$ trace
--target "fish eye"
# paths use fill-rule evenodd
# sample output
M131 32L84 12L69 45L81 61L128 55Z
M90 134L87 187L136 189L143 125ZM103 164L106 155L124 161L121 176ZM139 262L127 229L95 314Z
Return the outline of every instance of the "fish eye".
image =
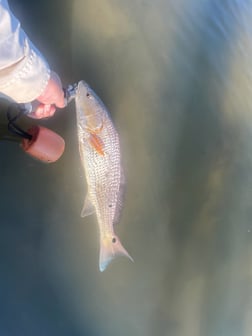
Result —
M90 98L91 96L89 92L87 92L86 95L86 97Z
M114 236L112 239L112 243L116 243L116 238Z

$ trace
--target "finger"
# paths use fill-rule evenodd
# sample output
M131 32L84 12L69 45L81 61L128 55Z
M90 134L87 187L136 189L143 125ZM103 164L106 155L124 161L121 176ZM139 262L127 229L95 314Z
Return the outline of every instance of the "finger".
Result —
M56 107L53 105L48 105L50 104L44 105L45 104L41 104L31 113L27 115L32 118L37 119L47 118L53 116L56 110Z
M48 117L52 117L55 113L56 112L56 108L55 105L51 105L50 108L50 110L48 112Z
M55 105L44 105L44 117L47 118L45 117L49 117L53 116L56 110L56 109Z
M38 101L44 104L54 104L58 107L61 108L65 107L66 103L65 101L64 94L61 81L59 76L54 72L52 70L51 75L49 81L43 93L38 97L37 98Z
M64 108L66 104L65 97L64 98L64 93L60 88L60 91L54 102L55 105L59 108Z
M63 92L62 84L61 80L59 76L56 72L52 71L51 72L51 78L50 78L53 83L53 85L52 85L54 90L52 90L52 100L54 101L50 102L54 104L58 107L61 108L65 107L66 103L64 95L64 90Z

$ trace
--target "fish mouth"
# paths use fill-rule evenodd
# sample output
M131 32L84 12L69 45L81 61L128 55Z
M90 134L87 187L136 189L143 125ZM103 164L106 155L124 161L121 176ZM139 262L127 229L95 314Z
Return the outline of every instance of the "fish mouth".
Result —
M86 82L82 80L78 84L76 92L76 101L78 105L81 112L81 127L90 133L95 134L99 133L103 127L103 114L98 103L97 102L97 98L93 91Z
M76 92L77 94L78 95L82 97L84 96L88 97L90 94L90 90L91 90L89 85L83 80L82 80L78 83Z
M90 105L91 106L95 104L97 99L97 97L96 95L89 85L83 80L81 80L78 84L76 90L76 98L80 103L83 102L83 105L85 101L85 106L86 106Z

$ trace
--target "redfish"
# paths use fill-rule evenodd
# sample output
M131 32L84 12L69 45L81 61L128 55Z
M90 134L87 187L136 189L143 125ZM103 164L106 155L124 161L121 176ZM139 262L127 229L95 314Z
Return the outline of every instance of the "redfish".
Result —
M116 257L121 255L133 260L121 243L114 231L114 227L119 221L122 208L122 201L125 182L121 161L120 147L118 134L115 128L107 110L103 103L95 93L84 81L80 81L77 86L75 99L76 105L78 135L80 155L85 173L88 189L81 216L84 217L96 213L99 226L100 238L100 247L99 268L101 272L105 270L109 263Z

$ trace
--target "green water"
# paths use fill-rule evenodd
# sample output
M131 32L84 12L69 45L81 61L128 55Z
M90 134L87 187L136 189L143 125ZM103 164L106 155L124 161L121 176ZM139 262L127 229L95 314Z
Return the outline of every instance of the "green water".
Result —
M251 318L252 254L252 89L252 30L251 26L252 10L250 1L185 0L157 1L99 0L49 1L37 2L12 0L10 4L31 38L47 58L52 68L60 74L64 85L84 79L92 86L108 107L120 135L122 152L127 182L126 198L122 219L117 229L123 243L134 259L134 263L122 258L118 259L102 274L98 270L99 241L96 217L81 218L80 214L86 191L86 185L79 157L73 103L58 113L54 118L40 123L62 135L66 142L66 149L63 157L55 164L44 165L27 157L15 143L0 142L2 158L0 165L1 180L0 271L0 334L10 336L44 335L197 336L250 336L252 332Z

